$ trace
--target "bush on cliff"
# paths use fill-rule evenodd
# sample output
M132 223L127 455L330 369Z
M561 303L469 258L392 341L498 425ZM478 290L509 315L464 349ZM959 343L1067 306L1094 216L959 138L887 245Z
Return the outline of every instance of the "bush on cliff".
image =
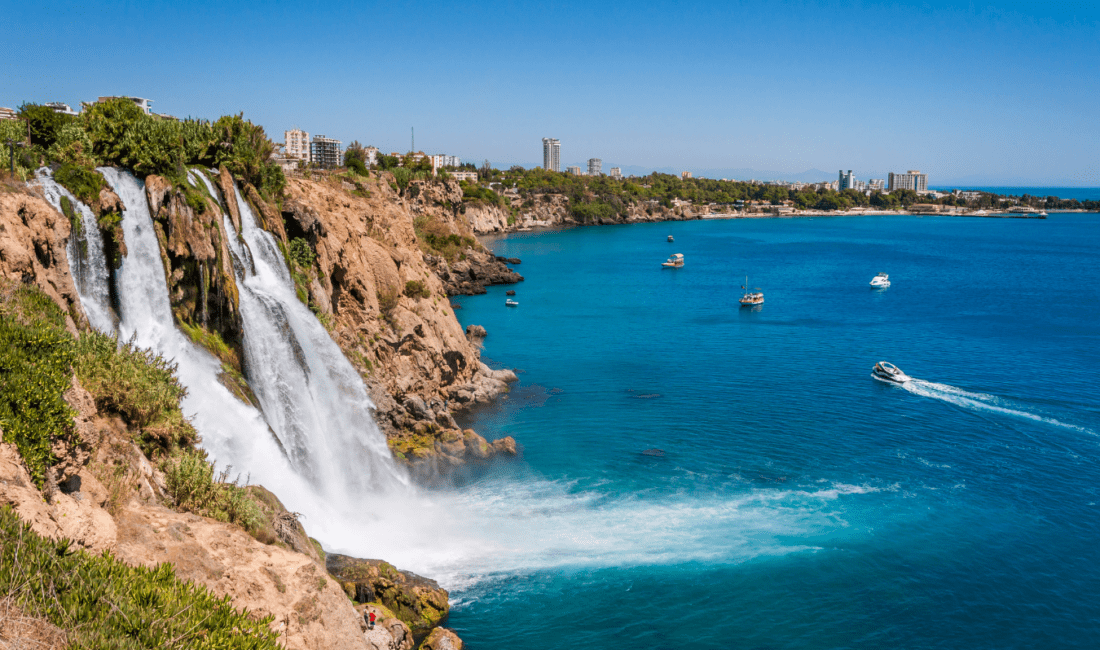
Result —
M101 556L73 549L69 540L54 540L36 535L7 505L0 509L0 564L0 597L12 598L27 614L42 617L66 631L68 647L76 649L134 649L182 647L204 650L275 650L280 647L277 634L269 626L274 617L261 617L234 608L229 597L216 597L205 587L177 579L171 564L164 563L152 568L128 566L105 551Z
M180 409L180 400L188 393L176 375L177 366L149 350L138 347L133 340L121 344L116 337L89 330L77 341L74 368L83 386L93 397L99 410L119 414L125 421L140 432L139 443L146 455L154 457L168 453L180 447L189 447L197 442L198 434Z
M73 444L79 440L73 424L74 413L64 399L65 392L69 389L73 356L72 340L64 329L64 314L57 305L39 291L27 285L4 288L0 305L0 423L4 442L15 444L35 484L40 488L44 486L47 469L58 460L52 452L53 441L59 438Z
M235 524L253 534L264 525L263 512L244 486L240 486L237 480L229 480L231 467L218 473L201 450L183 450L161 463L161 468L164 472L168 492L180 510L195 513L220 521Z

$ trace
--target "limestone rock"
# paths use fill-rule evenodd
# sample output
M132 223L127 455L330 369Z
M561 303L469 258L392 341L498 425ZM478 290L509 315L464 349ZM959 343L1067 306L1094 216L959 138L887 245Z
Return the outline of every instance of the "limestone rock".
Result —
M466 429L463 433L466 454L477 459L486 459L493 455L495 450L484 438L471 429Z
M435 421L435 415L427 405L423 399L415 395L408 395L405 399L404 404L406 409L410 415L419 420Z
M352 584L356 600L363 603L377 602L383 604L408 626L416 634L422 634L443 622L449 612L448 595L436 582L406 571L400 571L384 561L354 558L330 553L325 560L329 573L340 582Z
M433 632L423 641L419 650L462 650L463 646L463 641L451 630L446 628L438 627L431 631Z
M499 453L505 454L513 456L517 455L517 449L515 440L511 435L497 440L492 443L494 449Z
M487 336L487 330L483 326L471 324L467 326L466 331L465 329L467 337L479 338L483 338Z

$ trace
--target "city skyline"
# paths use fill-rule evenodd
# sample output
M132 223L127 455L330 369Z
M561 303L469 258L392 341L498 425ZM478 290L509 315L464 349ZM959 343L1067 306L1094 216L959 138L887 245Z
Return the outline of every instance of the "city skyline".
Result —
M113 93L152 98L159 113L209 118L242 112L275 139L294 127L347 142L355 140L389 151L406 149L410 127L416 125L418 148L507 164L533 165L530 143L551 133L567 147L568 159L584 163L591 151L616 166L702 170L772 170L791 177L807 170L852 169L877 176L917 167L941 183L1100 186L1096 149L1100 141L1100 44L1100 7L1077 3L924 3L917 8L865 1L853 6L830 3L698 5L653 2L627 7L572 4L530 7L490 2L461 7L444 4L331 5L306 11L285 5L260 9L223 3L120 5L94 2L45 6L29 3L10 8L0 32L6 44L0 106L59 101L74 106ZM292 48L270 35L293 23L304 41ZM554 57L539 56L546 24L555 27ZM455 76L451 50L457 45L462 74Z

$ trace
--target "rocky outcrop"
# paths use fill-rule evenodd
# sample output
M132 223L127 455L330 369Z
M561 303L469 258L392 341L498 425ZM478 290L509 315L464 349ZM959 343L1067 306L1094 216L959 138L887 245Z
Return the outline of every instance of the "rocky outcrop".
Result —
M341 583L348 597L360 603L382 604L386 611L376 609L376 613L390 613L406 624L415 636L421 637L446 620L449 611L448 594L434 581L407 571L401 571L381 560L360 559L336 554L328 554L326 562L329 573Z
M493 256L490 252L467 249L464 259L450 263L441 256L427 256L427 260L434 272L443 282L448 296L463 295L476 295L486 293L486 286L517 283L523 281L523 277L508 267L506 259Z
M460 638L450 629L440 627L433 630L420 646L420 650L463 650L464 645Z
M86 321L70 271L65 248L71 232L70 220L53 209L48 202L28 189L24 191L13 191L4 187L0 192L0 278L6 280L6 285L14 287L22 282L36 285L66 312L66 326L72 332L76 332L77 324Z
M242 338L238 290L228 245L228 235L220 217L222 203L230 208L230 214L236 211L236 203L209 196L201 183L185 191L152 174L145 179L146 194L161 249L173 312L180 322L197 325L218 333L227 344L239 350ZM223 170L222 178L229 175Z

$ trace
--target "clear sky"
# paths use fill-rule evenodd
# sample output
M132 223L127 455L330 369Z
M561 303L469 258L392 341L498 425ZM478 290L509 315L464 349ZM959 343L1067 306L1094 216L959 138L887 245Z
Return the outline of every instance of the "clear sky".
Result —
M77 3L9 2L0 14L0 107L57 100L76 105L100 95L126 94L153 98L156 112L208 118L241 111L279 142L288 127L405 152L414 126L417 149L506 164L541 165L541 137L561 139L563 167L599 156L605 164L702 172L745 169L782 171L853 169L859 179L912 168L928 172L932 183L1100 185L1100 3L1051 0L1044 2L495 2L232 3L95 0Z

